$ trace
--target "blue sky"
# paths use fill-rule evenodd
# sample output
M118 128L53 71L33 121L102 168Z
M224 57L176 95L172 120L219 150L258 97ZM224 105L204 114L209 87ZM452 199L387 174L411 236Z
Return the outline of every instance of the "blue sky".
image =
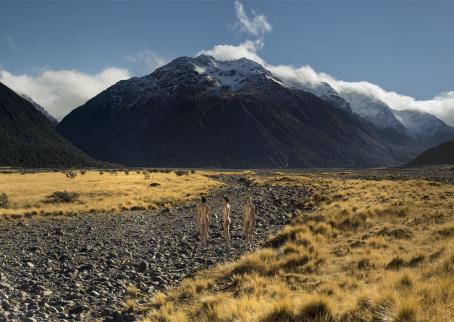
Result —
M7 72L0 80L13 85L16 90L35 94L36 88L17 77L23 76L38 82L45 71L76 71L79 76L98 77L90 96L103 89L102 80L111 76L102 74L107 68L114 68L112 79L145 74L166 61L182 55L192 55L221 44L237 46L247 40L261 40L262 44L253 51L270 65L311 66L315 71L327 73L338 79L348 81L368 81L388 91L393 91L420 100L428 100L441 93L454 90L454 1L341 1L244 1L240 3L249 20L262 16L270 28L256 31L243 27L234 1L39 1L0 1L0 70ZM63 101L37 100L51 106L51 113L58 114L55 110ZM75 98L67 104L80 103Z

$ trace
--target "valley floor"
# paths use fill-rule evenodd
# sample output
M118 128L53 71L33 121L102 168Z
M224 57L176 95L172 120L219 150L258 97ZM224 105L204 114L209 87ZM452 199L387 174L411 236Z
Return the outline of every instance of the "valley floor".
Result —
M403 169L275 171L211 172L205 174L213 185L207 196L216 216L210 229L210 242L206 249L200 247L195 222L195 195L170 208L162 207L158 210L117 212L81 213L64 216L30 216L17 218L6 215L0 222L0 321L90 320L123 321L133 320L154 321L261 321L454 321L454 167L413 170ZM241 206L248 195L254 198L258 210L256 234L252 253L243 243ZM221 211L223 194L231 199L233 244L230 250L225 249L221 231ZM184 178L184 185L190 190L190 183ZM205 193L203 184L198 193Z
M354 171L314 171L275 173L271 172L247 176L252 185L274 189L281 187L301 188L310 191L311 198L298 201L291 223L269 240L259 249L233 262L218 265L213 268L199 272L195 277L185 280L176 288L157 294L144 308L148 313L147 321L258 321L262 322L289 321L454 321L454 202L453 167L413 170L401 169Z
M294 189L283 187L271 190L266 187L257 186L251 187L238 175L213 174L213 179L224 184L208 193L207 199L216 214L210 229L210 241L207 249L200 247L197 235L195 201L189 201L182 207L164 208L160 211L134 211L114 213L84 213L68 216L35 216L28 218L0 220L0 321L21 320L26 321L87 320L98 319L113 320L118 319L131 320L141 313L125 311L145 302L147 298L157 291L176 285L185 277L216 263L233 260L250 249L243 243L241 206L247 196L251 195L256 200L259 207L268 211L258 220L256 240L266 239L270 233L275 232L289 221L285 213L293 211L296 200L307 197L308 193L304 188ZM232 249L226 250L221 233L221 211L223 194L232 199ZM257 247L259 243L254 243L253 248Z

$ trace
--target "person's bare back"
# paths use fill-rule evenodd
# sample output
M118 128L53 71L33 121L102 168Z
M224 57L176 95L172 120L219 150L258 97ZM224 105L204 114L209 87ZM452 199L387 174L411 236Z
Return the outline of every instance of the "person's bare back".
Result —
M231 210L229 202L229 199L226 197L224 197L223 217L223 231L224 237L226 241L226 246L230 246L231 237L230 236L230 225L231 221L230 216Z
M252 202L252 201L251 197L248 197L246 203L243 208L244 231L247 242L251 243L253 231L255 225L256 209Z
M201 205L200 203L197 207L197 219L199 227L200 233L201 243L206 245L208 236L208 229L210 222L210 218L211 208L206 203L206 198L202 196L201 201Z

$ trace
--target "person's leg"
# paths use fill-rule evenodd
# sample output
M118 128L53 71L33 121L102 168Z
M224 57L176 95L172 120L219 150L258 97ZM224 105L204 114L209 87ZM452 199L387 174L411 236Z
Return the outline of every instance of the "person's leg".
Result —
M229 224L228 222L224 222L223 229L223 233L225 240L226 244L229 245L230 239L229 228Z
M200 239L201 244L205 243L204 242L204 229L203 225L204 227L203 223L199 223L199 227Z
M208 236L208 224L207 221L204 225L204 235L205 245L207 244Z
M227 225L227 236L228 246L230 246L231 239L230 232L230 220Z

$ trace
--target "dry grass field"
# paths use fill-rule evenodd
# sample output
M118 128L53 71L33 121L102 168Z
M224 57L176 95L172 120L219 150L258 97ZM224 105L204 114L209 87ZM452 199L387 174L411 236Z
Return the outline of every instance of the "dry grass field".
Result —
M221 186L220 182L208 177L206 172L176 171L167 171L163 172L153 171L93 171L73 171L76 175L72 178L61 172L46 172L22 173L13 171L0 174L0 194L5 193L8 199L7 204L0 207L0 216L15 216L45 214L64 214L71 213L152 209L162 206L177 206L202 194L213 188ZM48 197L58 191L79 195L76 199L70 202L60 202Z
M297 211L290 225L268 240L261 249L246 255L237 261L216 266L184 281L181 285L164 293L157 293L146 309L148 315L143 321L260 321L264 322L285 321L454 321L454 185L419 179L409 180L383 180L349 179L336 174L296 175L278 173L262 177L250 175L250 180L260 185L302 185L313 192L311 200L301 200L301 209L313 208L313 211Z

